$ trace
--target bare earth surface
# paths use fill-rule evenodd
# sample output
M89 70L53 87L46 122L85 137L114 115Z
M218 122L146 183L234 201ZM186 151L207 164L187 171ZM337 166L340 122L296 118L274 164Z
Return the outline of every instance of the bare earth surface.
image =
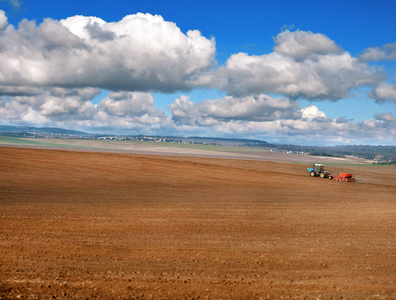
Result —
M306 171L308 164L285 163L273 161L198 157L147 155L124 153L52 150L0 147L0 299L100 298L105 299L276 299L283 298L308 299L396 299L396 167L329 165L327 169L333 173L350 171L359 182L351 183L309 177Z

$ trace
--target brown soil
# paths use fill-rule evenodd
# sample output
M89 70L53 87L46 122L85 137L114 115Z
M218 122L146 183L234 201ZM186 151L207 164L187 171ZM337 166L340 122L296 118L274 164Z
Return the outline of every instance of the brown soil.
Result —
M355 166L347 168L333 167L332 171L351 171L359 181L351 183L308 177L305 164L190 157L150 156L144 155L7 148L0 148L0 299L19 298L81 298L196 299L200 298L255 299L303 298L396 299L396 168Z

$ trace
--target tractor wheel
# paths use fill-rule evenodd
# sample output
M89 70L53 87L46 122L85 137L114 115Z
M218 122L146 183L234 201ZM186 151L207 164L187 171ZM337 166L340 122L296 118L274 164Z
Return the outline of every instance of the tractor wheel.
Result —
M321 172L323 173L320 173L320 176L321 178L325 178L325 173Z
M311 171L310 174L311 177L315 177L315 175L316 175L314 171Z

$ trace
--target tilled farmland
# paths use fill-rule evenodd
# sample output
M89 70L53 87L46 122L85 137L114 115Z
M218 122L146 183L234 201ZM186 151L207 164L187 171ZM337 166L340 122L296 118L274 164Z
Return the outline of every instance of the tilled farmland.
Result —
M232 159L140 155L135 154L12 148L0 148L0 299L98 298L111 299L275 299L283 298L308 299L396 299L396 167L387 166L329 166L330 173L342 171L352 172L357 179L356 183L338 182L333 180L309 177L304 164Z

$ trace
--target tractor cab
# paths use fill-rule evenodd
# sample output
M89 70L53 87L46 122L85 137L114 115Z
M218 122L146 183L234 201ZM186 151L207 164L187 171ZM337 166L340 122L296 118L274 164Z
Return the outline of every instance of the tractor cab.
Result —
M314 164L314 168L315 172L320 172L324 171L324 167L323 164Z

